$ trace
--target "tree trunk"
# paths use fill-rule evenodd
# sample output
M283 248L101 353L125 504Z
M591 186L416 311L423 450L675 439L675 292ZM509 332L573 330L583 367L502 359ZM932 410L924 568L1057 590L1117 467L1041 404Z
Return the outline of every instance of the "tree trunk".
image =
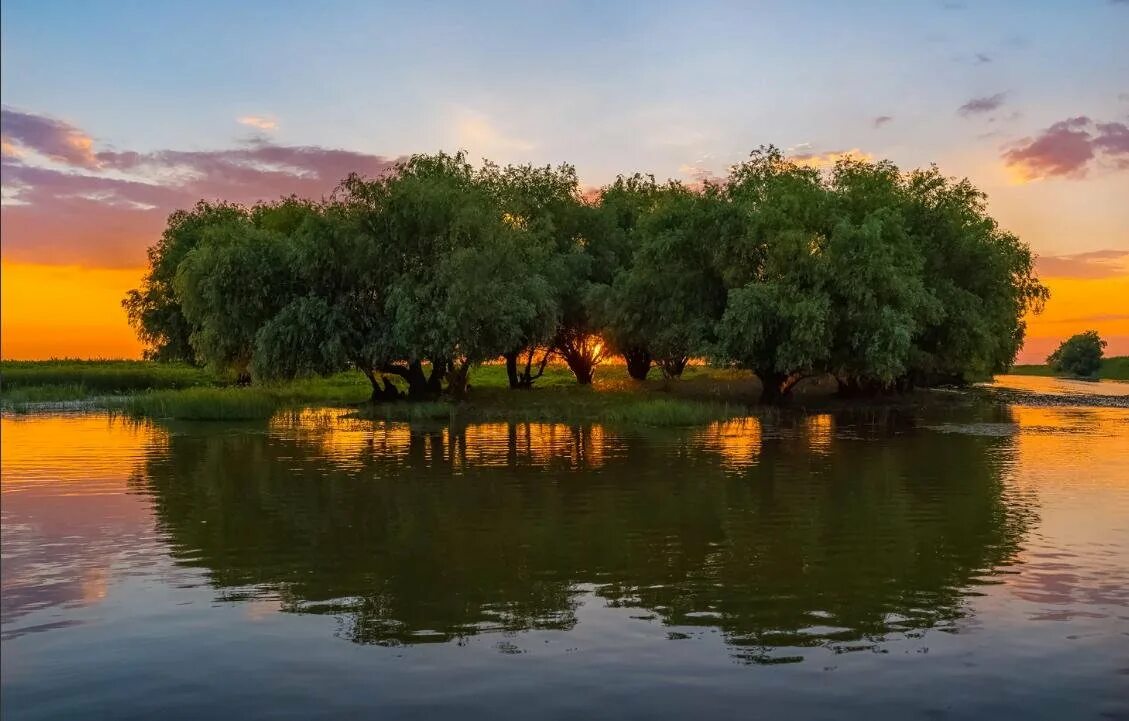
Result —
M577 379L578 384L583 385L590 385L594 377L595 365L591 358L586 354L577 352L570 352L566 353L562 353L564 360Z
M554 351L545 348L542 356L535 366L534 359L538 349L534 346L530 346L525 349L526 356L523 365L521 360L522 349L511 351L504 354L508 381L510 389L530 389L536 380L542 376Z
M469 363L464 362L451 364L446 375L449 393L455 398L459 400L465 399L469 388Z
M445 360L440 359L433 361L430 374L427 379L427 392L429 396L436 397L440 395L442 391L442 381L445 376L450 364Z
M652 357L649 351L642 347L635 346L624 350L623 355L625 359L629 376L633 379L640 381L645 381L652 365Z
M784 399L784 392L783 388L787 378L786 374L774 371L756 371L756 374L761 381L762 385L762 390L760 398L760 403L771 404L776 404L780 402Z
M668 358L660 360L660 366L665 378L670 379L678 379L682 374L689 360L687 357L678 357L674 358Z
M574 374L579 384L584 385L591 385L594 375L595 369L604 356L604 345L602 340L595 334L573 329L560 332L554 345L554 351L563 358L570 369Z
M372 386L372 391L370 397L370 403L377 403L397 400L402 396L394 384L386 377L382 375L378 377L372 369L362 369L362 371Z
M506 365L507 378L511 389L517 389L521 387L518 372L518 356L520 351L512 351L504 354Z

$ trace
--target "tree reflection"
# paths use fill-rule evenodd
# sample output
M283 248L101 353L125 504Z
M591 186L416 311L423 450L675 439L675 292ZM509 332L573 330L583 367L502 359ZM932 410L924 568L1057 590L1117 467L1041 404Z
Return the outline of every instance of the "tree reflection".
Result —
M168 454L153 457L139 482L152 495L159 521L181 563L204 567L228 599L244 593L277 593L284 611L338 615L342 635L358 643L400 644L447 640L494 630L570 629L587 592L613 606L646 608L668 625L717 627L739 659L754 662L789 660L788 650L822 644L845 650L867 645L890 633L932 627L963 616L969 589L1014 555L1029 520L1024 506L1007 498L1000 466L1009 438L915 431L911 419L838 416L748 419L687 432L625 437L595 426L548 424L488 424L452 429L386 424L324 423L316 430L300 417L264 433L185 432L170 434Z

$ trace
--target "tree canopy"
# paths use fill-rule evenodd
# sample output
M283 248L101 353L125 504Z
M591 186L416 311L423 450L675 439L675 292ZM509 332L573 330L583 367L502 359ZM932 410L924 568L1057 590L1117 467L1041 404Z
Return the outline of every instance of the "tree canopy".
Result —
M530 388L553 355L565 360L581 384L591 382L602 359L615 352L625 356L631 376L642 379L656 363L667 378L677 378L692 356L751 370L761 379L767 401L786 397L802 377L833 374L844 393L869 393L939 382L957 382L1008 368L1023 341L1025 314L1040 309L1048 294L1034 273L1031 250L987 215L984 195L967 181L947 178L935 168L904 173L891 163L845 159L827 172L800 165L769 146L757 150L720 180L691 185L626 174L595 193L583 193L573 166L471 165L463 154L414 155L378 178L347 177L330 198L317 202L292 198L246 207L216 201L172 214L164 234L149 251L149 273L122 303L153 359L194 361L246 378L279 379L356 367L371 380L374 399L399 395L387 376L402 378L411 397L467 393L470 370L480 362L505 358L512 388Z
M1101 362L1107 342L1100 337L1097 331L1089 330L1082 333L1077 334L1062 342L1056 350L1048 356L1047 362L1055 372L1084 377L1091 377L1096 376L1101 367Z

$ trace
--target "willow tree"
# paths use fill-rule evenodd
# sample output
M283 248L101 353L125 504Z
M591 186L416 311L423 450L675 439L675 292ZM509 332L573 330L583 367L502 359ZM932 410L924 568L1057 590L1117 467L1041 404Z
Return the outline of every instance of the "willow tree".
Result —
M625 223L632 228L631 259L610 285L596 286L592 303L598 308L605 336L625 355L632 378L644 379L652 362L657 363L666 378L679 378L690 356L703 353L712 342L714 325L725 308L725 288L706 248L716 247L727 228L728 207L717 188L709 186L697 193L674 181L662 185L647 187L643 198L633 209L638 214Z
M144 356L150 360L198 362L190 340L194 327L183 314L174 284L179 265L186 255L200 244L208 228L246 219L249 212L241 206L222 202L214 203L200 201L190 210L178 210L170 214L165 230L155 244L147 249L148 268L139 287L129 291L122 302L130 323L145 346Z
M844 159L837 164L828 177L829 219L826 244L822 251L827 290L831 301L831 349L826 370L837 378L841 395L892 389L908 370L913 341L923 321L938 310L923 281L923 260L905 221L902 173L891 163Z
M823 253L827 244L828 195L817 170L788 161L776 148L755 150L747 161L734 167L722 190L734 207L737 226L715 250L715 262L728 291L726 308L716 328L717 340L713 354L720 360L752 370L762 382L762 399L771 402L787 396L802 378L825 368L832 351L832 299L828 292Z
M551 326L554 312L553 287L537 269L542 264L544 251L520 224L510 223L462 153L413 156L380 181L373 193L376 202L366 222L380 238L389 257L385 307L390 323L390 336L398 355L406 360L410 368L429 359L434 373L441 371L453 393L464 394L470 367L527 343L532 329Z
M298 284L290 254L292 235L308 216L316 212L316 206L291 197L274 203L261 203L246 213L208 226L202 232L198 244L184 256L177 267L174 285L181 312L192 328L190 340L196 358L218 371L232 372L240 379L249 381L256 334L262 325L275 315L298 291Z
M505 223L522 234L521 252L527 264L520 272L540 279L537 283L549 285L549 297L539 291L526 301L540 305L540 311L531 317L514 346L503 352L510 388L530 388L542 375L555 350L554 343L562 321L562 307L572 285L587 266L582 254L584 239L586 209L580 197L579 180L572 165L549 166L518 165L500 166L487 162L479 172L478 180L497 205Z
M302 375L331 373L351 365L363 373L371 384L373 400L397 398L400 393L385 375L410 376L391 339L390 322L386 311L387 253L376 234L365 227L359 203L350 190L359 179L347 179L334 200L304 222L292 236L290 259L300 290L279 312L262 326L256 334L253 367L256 377L267 379L287 379ZM427 379L421 375L410 388L417 396L426 395Z
M945 178L936 167L909 172L904 180L906 200L903 211L906 228L922 261L922 280L932 299L914 338L907 376L913 383L958 382L1007 370L1022 346L1026 330L1025 315L1040 311L1049 293L1039 281L1030 248L1014 235L1001 229L986 210L986 196L968 181Z

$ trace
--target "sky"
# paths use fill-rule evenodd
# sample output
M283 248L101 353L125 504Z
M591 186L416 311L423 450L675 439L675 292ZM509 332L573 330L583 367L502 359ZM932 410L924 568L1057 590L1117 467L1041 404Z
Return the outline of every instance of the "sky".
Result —
M893 161L905 169L937 164L946 175L967 177L988 194L991 214L1038 252L1040 276L1053 292L1044 314L1031 319L1021 361L1040 362L1064 337L1094 327L1110 342L1108 354L1129 354L1129 0L810 2L375 2L92 2L5 0L0 7L0 84L3 205L0 214L0 353L4 358L139 357L141 349L119 305L126 290L136 286L168 213L203 198L252 202L291 193L322 198L350 171L374 175L409 153L460 150L499 162L574 163L586 186L598 187L625 171L687 180L721 174L759 145L773 144L812 164L829 164L842 153Z

